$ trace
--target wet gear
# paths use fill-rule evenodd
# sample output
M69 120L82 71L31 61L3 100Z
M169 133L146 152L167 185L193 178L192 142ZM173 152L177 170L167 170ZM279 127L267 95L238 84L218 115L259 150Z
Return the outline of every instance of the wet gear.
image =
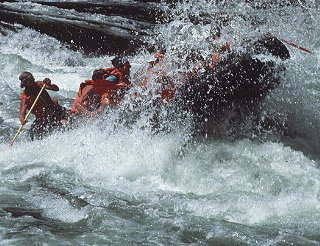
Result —
M52 114L55 114L59 111L56 110L61 106L54 102L46 90L44 90L41 94L39 99L32 111L31 113L35 115L36 119L41 120L43 120ZM25 102L27 106L27 109L30 110L31 106L39 93L41 89L42 82L37 81L35 86L25 88L21 95L21 101ZM59 117L59 115L55 115L55 117Z
M65 108L59 105L57 101L52 100L49 94L46 90L43 90L39 98L31 112L36 118L31 127L30 132L30 136L32 140L36 139L40 139L54 130L61 126L61 120L67 118L67 112ZM21 100L21 110L30 110L32 106L44 83L41 81L37 81L31 86L26 87L22 93L20 98Z
M101 104L101 100L102 96L106 97L109 100L113 102L120 101L120 99L118 93L117 93L120 89L118 83L115 83L111 81L104 79L100 78L102 79L90 80L86 80L80 84L78 92L76 98L72 107L71 111L73 114L77 112L77 108L76 107L79 102L79 100L83 94L83 91L86 86L93 86L94 91L95 93L87 104L88 107L87 110L92 111L96 110L99 106ZM113 69L109 71L109 72L113 71L118 70L113 68ZM116 75L112 74L111 76L117 77Z
M86 80L80 84L77 95L72 107L71 112L74 114L78 112L77 107L78 104L80 99L83 95L83 90L88 86L93 86L93 90L94 88L95 81L93 80ZM82 102L84 107L88 110L91 111L93 111L97 109L101 101L101 97L98 93L94 93L96 94L86 100L86 102Z

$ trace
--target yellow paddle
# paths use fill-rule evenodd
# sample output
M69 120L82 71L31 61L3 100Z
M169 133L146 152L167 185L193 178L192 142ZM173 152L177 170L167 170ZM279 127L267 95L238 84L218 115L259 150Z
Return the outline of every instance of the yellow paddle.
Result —
M28 119L29 116L35 105L40 97L40 96L46 85L47 84L44 84L41 89L34 102L29 111L25 117L24 122ZM11 147L20 133L24 125L25 124L21 124L21 125L14 137L10 144Z

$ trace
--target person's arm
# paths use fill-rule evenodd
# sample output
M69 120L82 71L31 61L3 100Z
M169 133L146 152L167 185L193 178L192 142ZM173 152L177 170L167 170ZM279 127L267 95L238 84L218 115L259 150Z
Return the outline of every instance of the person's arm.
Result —
M108 97L108 93L104 93L106 94L103 94L101 98L101 102L99 108L95 111L90 114L93 117L100 113L101 112L106 108L106 106L110 105L110 101Z
M55 84L51 84L51 80L49 78L45 78L41 83L40 81L40 85L42 88L43 84L47 84L46 85L45 89L53 91L59 91L59 87Z
M148 78L146 77L144 77L144 78L140 85L142 87L146 87L148 82Z
M106 74L108 74L114 70L116 69L113 67L109 67L111 68L105 68L103 69Z
M160 62L154 64L152 68L148 68L148 73L153 74L151 75L159 77L166 76L167 76L167 69L168 71L166 64L165 65L164 61L160 61Z
M130 83L128 76L126 76L122 71L120 72L115 73L116 77L117 75L118 81L117 85L120 86L119 89L124 89L125 86L124 85L130 86L131 85L131 81Z
M19 120L20 118L20 123L23 125L27 123L29 121L25 121L25 120L27 109L26 96L23 94L22 93L20 100L20 115Z
M223 44L222 45L220 49L220 51L226 51L231 49L231 46L229 42L227 42Z
M123 82L119 82L121 83L116 84L117 89L126 89L128 86L129 85Z

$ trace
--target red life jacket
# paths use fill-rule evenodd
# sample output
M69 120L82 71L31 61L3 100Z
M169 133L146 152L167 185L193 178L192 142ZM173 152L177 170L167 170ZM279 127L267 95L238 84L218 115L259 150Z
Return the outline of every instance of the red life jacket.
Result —
M106 94L108 94L108 97L114 97L116 93L116 92L119 88L118 85L113 82L108 81L104 79L98 79L94 80L86 80L80 84L78 92L75 100L71 110L72 113L76 113L77 111L76 106L78 102L80 97L82 96L82 92L84 88L88 85L92 85L94 86L94 90L98 95L102 96Z
M216 65L221 61L220 54L220 52L216 52L218 53L213 53L211 54L212 58L212 63L209 65L212 70L215 66Z
M159 80L162 85L161 92L160 90L160 95L163 100L168 101L174 98L175 96L176 91L176 87L173 82L173 81L170 77L166 76L164 76Z
M95 92L102 96L103 94L108 93L116 92L119 88L117 84L104 79L98 79L94 81L94 88Z
M210 68L212 68L212 70L215 66L216 65L221 61L221 53L224 51L229 50L231 46L229 42L227 42L223 44L219 50L219 51L216 52L211 54L212 58L212 63L210 64Z
M175 96L176 88L174 87L169 87L164 89L163 89L160 94L162 99L168 101L174 98Z
M71 110L72 113L76 113L77 111L76 106L78 103L79 99L82 95L82 92L84 88L88 85L94 85L94 81L92 80L86 80L80 84L77 95L74 102L72 107Z
M46 90L43 90L37 102L31 112L31 113L35 115L36 119L41 120L47 117L51 114L54 109L55 104L52 100L49 94ZM24 90L21 95L21 99L25 99L26 101L27 108L29 111L41 89L40 85L37 81L35 86L29 87Z

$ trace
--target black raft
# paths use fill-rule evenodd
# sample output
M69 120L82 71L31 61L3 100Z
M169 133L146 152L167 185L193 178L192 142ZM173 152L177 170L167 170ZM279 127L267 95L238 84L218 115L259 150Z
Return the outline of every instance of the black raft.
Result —
M191 111L193 115L201 119L205 118L216 117L224 111L245 106L255 107L269 93L278 86L285 71L283 61L291 57L285 45L278 39L269 35L262 35L259 39L247 43L246 51L241 53L229 52L222 61L221 61L212 69L208 66L204 72L199 73L195 76L191 77L188 81L180 90L179 104L187 110ZM260 55L267 55L262 60Z

